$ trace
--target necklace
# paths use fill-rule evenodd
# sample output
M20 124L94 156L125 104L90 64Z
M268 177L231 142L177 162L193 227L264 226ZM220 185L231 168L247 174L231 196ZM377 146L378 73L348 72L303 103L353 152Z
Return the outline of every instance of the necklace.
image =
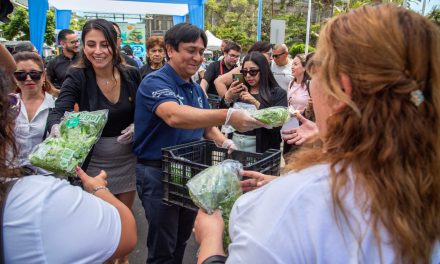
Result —
M117 84L117 80L114 78L110 80L107 80L101 79L100 82L103 83L106 90L112 91Z

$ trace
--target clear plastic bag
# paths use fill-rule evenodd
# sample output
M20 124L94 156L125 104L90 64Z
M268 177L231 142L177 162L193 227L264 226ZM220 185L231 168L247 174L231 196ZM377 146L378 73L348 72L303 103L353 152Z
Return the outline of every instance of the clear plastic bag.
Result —
M236 109L240 109L244 110L251 115L253 112L257 111L257 109L255 105L241 102L235 102L233 108ZM223 125L221 129L221 132L225 134L233 133L235 130L232 126L228 125Z
M224 160L224 161L214 166L209 167L198 174L188 181L187 186L188 187L190 196L195 204L199 207L204 209L208 214L212 214L217 209L224 209L221 207L231 207L235 201L242 193L240 185L240 178L241 180L240 171L244 168L240 162L232 160Z
M265 124L269 125L273 127L277 127L281 126L289 120L291 114L288 108L286 107L278 106L274 106L276 107L271 107L257 110L252 113L251 114L252 117Z
M82 112L66 112L63 117L60 124L60 137L47 137L43 142L36 146L29 156L30 162L34 165L53 172L60 176L76 176L75 168L77 165L81 166L93 146L99 139L103 129L106 124L108 117L108 110L100 110L91 112L84 111Z
M231 241L229 234L229 218L234 203L242 195L242 190L240 184L241 177L240 172L244 169L240 162L233 160L224 160L224 161L201 172L188 181L187 186L189 190L190 197L197 206L205 210L208 214L212 214L217 209L221 210L225 226L223 237L223 245L226 251Z

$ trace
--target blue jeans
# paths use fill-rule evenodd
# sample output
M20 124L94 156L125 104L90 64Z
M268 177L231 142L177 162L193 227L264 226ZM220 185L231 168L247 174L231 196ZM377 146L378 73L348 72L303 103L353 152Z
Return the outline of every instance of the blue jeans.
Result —
M182 263L186 245L189 238L190 238L195 218L198 212L172 205L167 205L162 202L163 193L162 172L160 168L150 166L146 166L138 163L136 167L136 182L138 195L142 203L149 226L147 239L148 255L147 262L152 264L161 263L179 264Z

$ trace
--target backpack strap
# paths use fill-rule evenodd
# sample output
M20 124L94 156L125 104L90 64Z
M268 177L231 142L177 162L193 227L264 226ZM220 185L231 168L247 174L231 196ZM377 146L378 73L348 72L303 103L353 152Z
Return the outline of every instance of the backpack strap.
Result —
M3 226L4 210L6 203L7 198L10 191L17 181L19 179L15 179L6 183L6 191L2 203L1 201L0 214L0 225L1 229L0 234L0 263L5 263L4 248Z

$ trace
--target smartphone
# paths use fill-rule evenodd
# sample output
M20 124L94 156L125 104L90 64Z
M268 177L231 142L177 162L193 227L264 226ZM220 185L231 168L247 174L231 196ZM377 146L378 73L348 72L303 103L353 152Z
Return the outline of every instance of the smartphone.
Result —
M233 81L239 81L239 83L243 83L244 82L243 75L244 74L238 73L234 74L233 75Z

